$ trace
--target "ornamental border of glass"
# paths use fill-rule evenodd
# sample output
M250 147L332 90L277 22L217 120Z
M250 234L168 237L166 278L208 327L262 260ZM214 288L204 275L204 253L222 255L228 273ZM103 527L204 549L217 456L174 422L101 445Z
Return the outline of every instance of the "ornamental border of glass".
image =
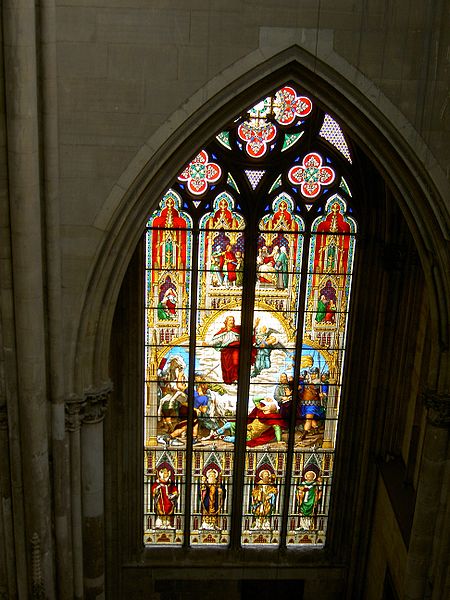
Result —
M144 545L293 546L325 543L341 392L356 233L350 188L352 156L341 126L293 85L287 84L242 113L190 161L169 188L148 220L146 240L144 463Z

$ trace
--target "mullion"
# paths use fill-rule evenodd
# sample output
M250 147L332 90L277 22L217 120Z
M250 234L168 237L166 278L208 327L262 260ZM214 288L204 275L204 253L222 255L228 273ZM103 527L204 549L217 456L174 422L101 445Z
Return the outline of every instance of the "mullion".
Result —
M222 189L231 194L238 204L246 219L244 266L245 277L242 285L239 360L239 374L236 391L236 439L233 450L234 459L230 535L230 544L236 551L241 545L245 468L247 457L246 431L251 385L250 365L253 342L256 292L258 225L257 212L272 204L273 199L284 190L292 197L292 186L285 184L268 195L268 190L279 172L285 179L286 165L290 165L297 154L303 155L305 146L311 150L316 144L320 148L327 148L326 155L337 155L318 134L324 115L323 109L314 102L314 113L301 125L305 133L301 145L289 149L285 154L281 154L281 136L276 139L277 149L272 153L270 148L262 159L254 160L247 155L245 149L238 151L233 142L231 152L226 151L217 141L212 140L221 163L227 165L240 189L240 193L230 192L224 179L214 193ZM304 238L300 272L295 271L295 275L300 277L300 288L293 303L292 322L297 321L297 332L294 344L290 345L294 351L293 391L287 451L282 450L285 457L285 483L283 493L280 536L280 546L285 548L289 510L289 498L293 487L293 461L295 454L295 431L297 415L297 407L301 401L299 390L304 329L309 317L306 307L307 288L309 279L308 264L311 243L317 233L312 234L308 231ZM190 315L186 314L183 321L189 322L190 331L188 340L189 354L187 395L188 399L188 423L185 460L185 500L184 547L190 546L190 537L193 499L194 463L193 443L195 372L196 365L199 305L202 306L198 291L203 280L199 267L200 246L201 238L197 222L192 233L192 262L189 268L191 279L190 307L178 310L191 310ZM264 178L253 190L243 171L247 169L262 169L266 171ZM311 224L318 214L319 205L323 211L324 201L316 203L313 211L307 213L301 203L301 214L306 223ZM228 129L235 143L237 137L237 124L233 122ZM191 213L200 216L201 208L191 208ZM245 110L241 116L241 120L247 120ZM156 306L147 306L146 310L156 310ZM343 311L343 319L347 319L347 311ZM280 133L284 129L276 124ZM210 270L205 268L204 273L209 274ZM336 313L336 319L341 317L340 313ZM311 316L316 309L310 309ZM349 166L344 162L347 171Z
M292 485L292 480L293 462L295 439L295 430L297 415L297 407L300 401L298 390L301 366L300 367L303 344L303 332L305 313L304 307L305 305L307 280L306 274L309 257L309 253L311 238L310 233L306 232L304 236L302 256L302 262L300 288L298 306L296 347L295 354L294 376L292 398L292 410L290 418L289 429L288 443L286 459L286 468L283 507L281 518L280 547L285 548L286 542L289 508L290 493Z
M251 215L245 233L244 273L246 274L243 284L242 298L244 302L241 313L240 357L236 412L236 439L234 449L234 469L230 540L230 548L235 549L241 548L241 539L242 525L246 451L246 435L249 391L250 387L250 361L252 348L255 293L256 267L256 252L257 230L255 223L255 215Z
M184 536L183 547L190 547L192 484L193 440L194 402L193 403L195 380L195 362L196 340L197 336L196 329L197 310L198 300L198 282L199 234L198 226L196 222L193 232L192 239L191 284L191 304L189 346L188 386L187 390L188 400L188 408L187 431L185 463L185 507Z

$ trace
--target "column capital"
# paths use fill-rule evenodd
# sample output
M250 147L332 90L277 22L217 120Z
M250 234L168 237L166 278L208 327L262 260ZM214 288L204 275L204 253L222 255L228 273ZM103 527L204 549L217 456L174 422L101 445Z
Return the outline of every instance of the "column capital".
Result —
M86 403L86 407L83 420L83 423L87 423L91 424L101 422L104 418L106 414L109 397L113 387L111 382L109 381L96 388L90 388L85 391L84 398Z
M67 431L72 432L79 430L83 421L86 403L86 401L82 398L73 394L66 400L65 405L65 425Z
M435 391L429 390L425 390L422 395L423 402L428 411L427 419L429 423L437 427L450 428L450 393L438 393Z

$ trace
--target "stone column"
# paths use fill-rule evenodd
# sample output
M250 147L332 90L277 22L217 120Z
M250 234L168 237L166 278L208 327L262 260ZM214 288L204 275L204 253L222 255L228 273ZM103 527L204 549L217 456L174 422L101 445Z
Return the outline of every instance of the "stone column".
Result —
M55 587L51 481L50 483L48 402L47 389L47 344L44 305L44 275L42 222L39 111L39 97L37 81L37 46L36 5L34 0L5 0L2 7L4 42L4 69L5 73L9 200L11 232L13 297L14 301L18 401L21 447L27 450L21 465L24 490L26 546L29 573L28 590L42 592L50 600L56 597Z
M449 467L450 394L439 394L429 390L423 394L424 404L428 411L421 463L419 486L417 492L415 510L405 576L405 600L422 600L426 597L438 600L447 596L442 595L445 584L445 576L449 563L449 553L450 524L447 518L450 501L448 495L443 495L443 485L448 487ZM434 581L436 573L440 575L440 581Z
M26 597L28 585L27 566L27 549L23 491L22 456L19 420L19 409L17 375L17 362L15 340L14 301L12 286L12 265L8 197L3 193L8 190L2 189L0 194L0 342L2 350L0 357L0 373L1 385L0 394L2 401L0 420L3 427L1 431L4 441L0 451L0 468L1 478L5 477L5 493L2 488L3 517L5 521L5 533L7 537L6 528L10 529L13 536L12 545L7 547L7 551L11 556L14 574L8 572L8 591L14 598L14 590L17 589L17 594L21 599ZM6 159L1 151L1 160L7 163ZM2 169L0 181L5 177ZM22 574L18 578L17 573Z
M14 547L13 516L10 477L9 459L8 426L7 410L5 405L1 403L0 408L0 499L1 503L0 508L0 598L5 593L5 597L14 598L17 594L15 564L16 566Z
M434 537L429 574L432 590L432 600L439 600L450 596L450 474L450 450L449 446L450 438L450 393L444 394L436 394L429 391L424 398L425 405L428 409L428 420L431 426L442 433L447 442L444 452L440 457L439 464L442 464L442 475L438 477L438 486L439 492L437 500L438 504Z
M104 535L104 458L103 447L104 443L103 422L106 413L108 400L113 385L108 383L97 389L89 389L85 395L86 404L81 435L82 493L83 527L83 554L84 592L86 600L103 598L105 591L105 558Z
M65 403L66 423L66 429L69 433L70 455L70 480L71 502L72 538L73 578L73 592L75 600L81 600L83 596L83 550L82 527L82 496L81 473L81 425L83 421L86 401L73 394Z
M47 328L48 340L49 395L52 403L52 442L54 519L57 591L59 600L73 600L73 570L72 565L70 519L69 444L65 431L64 378L63 325L61 291L61 261L59 175L58 107L57 98L56 33L56 15L55 0L41 0L39 4L40 62L41 116L43 203L45 215L46 269L46 295L48 314Z

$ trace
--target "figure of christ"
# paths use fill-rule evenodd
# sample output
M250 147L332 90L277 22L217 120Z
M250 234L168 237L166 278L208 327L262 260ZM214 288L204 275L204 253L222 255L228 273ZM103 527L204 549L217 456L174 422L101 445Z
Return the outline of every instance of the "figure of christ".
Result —
M173 482L173 472L165 465L161 465L157 470L157 478L151 487L151 491L154 502L156 517L155 527L163 529L173 529L174 525L173 518L176 504L179 494L178 488Z
M271 517L273 513L278 492L277 487L272 482L275 476L267 469L262 469L259 474L251 495L251 511L254 517L252 525L252 529L262 529L266 530L271 529Z
M200 486L201 512L202 518L201 529L216 530L220 530L220 518L224 505L226 494L225 486L220 480L220 473L217 467L210 466L204 473Z
M212 346L220 352L221 357L220 361L221 363L222 379L225 384L237 383L238 379L239 369L240 343L240 325L236 325L234 316L230 315L225 318L223 327L213 335L212 342ZM252 350L251 363L253 366L255 359L256 351Z

